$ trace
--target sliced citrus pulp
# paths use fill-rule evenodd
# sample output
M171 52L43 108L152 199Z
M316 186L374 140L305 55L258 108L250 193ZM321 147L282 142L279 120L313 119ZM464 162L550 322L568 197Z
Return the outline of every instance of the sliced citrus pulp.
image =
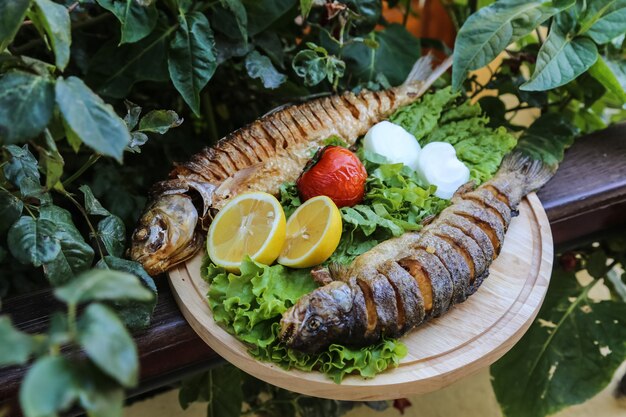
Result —
M342 223L340 211L332 200L326 196L318 196L308 200L293 213L287 223L285 244L278 260L280 264L295 268L305 268L320 264L329 258L338 246L341 237Z
M252 192L238 195L226 204L218 213L211 224L208 233L207 246L209 257L215 264L233 272L238 272L243 258L247 255L253 260L268 265L272 264L279 255L284 244L286 223L284 211L278 200L272 195L262 192Z

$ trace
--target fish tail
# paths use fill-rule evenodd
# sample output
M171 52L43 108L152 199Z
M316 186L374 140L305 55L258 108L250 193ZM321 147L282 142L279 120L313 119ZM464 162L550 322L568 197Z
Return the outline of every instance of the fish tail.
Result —
M522 194L525 195L538 189L550 180L556 171L557 166L551 166L544 163L520 152L513 152L505 157L500 168L500 173L516 173L522 180Z
M452 63L452 57L448 58L439 65L433 68L434 58L432 54L428 54L419 58L413 66L402 86L410 90L418 90L416 92L420 95L424 93L442 74L449 69Z

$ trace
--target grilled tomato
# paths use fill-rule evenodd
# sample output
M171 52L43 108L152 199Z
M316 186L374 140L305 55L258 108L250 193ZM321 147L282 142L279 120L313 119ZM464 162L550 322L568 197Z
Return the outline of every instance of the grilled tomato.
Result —
M338 146L326 146L318 151L305 167L296 184L301 198L305 200L321 195L328 196L338 207L353 206L362 201L364 195L367 173L364 166L356 155L348 149Z

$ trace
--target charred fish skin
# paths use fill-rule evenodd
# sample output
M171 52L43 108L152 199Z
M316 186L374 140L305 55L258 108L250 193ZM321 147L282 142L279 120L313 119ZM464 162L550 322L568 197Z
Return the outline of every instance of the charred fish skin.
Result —
M489 267L500 251L510 222L523 196L545 184L555 172L556 167L550 167L515 152L506 157L495 177L474 190L462 187L452 199L452 204L443 210L436 219L424 227L420 233L410 233L384 242L357 258L350 267L333 275L341 280L328 284L348 287L353 295L352 302L359 304L343 308L358 313L342 322L341 339L331 338L330 322L324 324L325 332L321 337L296 330L305 326L309 316L321 317L325 314L309 302L309 295L327 291L325 286L316 289L287 311L281 321L281 336L288 347L305 346L306 352L314 352L336 342L358 346L370 344L384 337L398 337L427 321L440 316L475 293L489 274ZM335 304L331 297L326 299L326 306Z
M194 210L198 215L196 236L180 235L181 240L171 244L177 248L190 247L187 251L178 250L169 257L164 249L155 252L145 239L132 239L130 252L132 259L141 262L148 273L154 275L164 272L171 267L192 257L200 246L196 243L202 240L203 230L208 229L213 215L233 197L243 192L260 191L278 195L281 184L290 181L295 181L315 150L323 145L328 136L339 135L350 145L367 132L372 125L386 118L397 109L415 101L450 67L452 60L448 59L433 70L431 57L424 57L417 62L404 84L387 90L375 92L364 90L357 94L351 92L317 99L297 105L287 106L264 116L221 139L215 146L206 148L194 155L186 162L176 165L166 180L156 184L152 189L150 201L140 220L140 227L155 235L163 234L163 229L156 226L147 229L143 226L155 215L149 211L158 201L166 196L174 196L184 202L190 195L200 195L195 200ZM187 222L175 223L176 217L169 216L167 229L187 226ZM149 237L150 242L157 237Z

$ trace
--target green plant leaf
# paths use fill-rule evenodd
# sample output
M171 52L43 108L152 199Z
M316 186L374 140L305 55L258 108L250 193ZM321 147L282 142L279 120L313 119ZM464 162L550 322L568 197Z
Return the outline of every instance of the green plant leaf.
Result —
M0 2L0 52L3 52L6 47L11 43L15 35L21 26L30 4L30 0L10 0Z
M300 7L301 13L304 18L308 17L314 3L314 0L300 0Z
M61 356L44 356L36 361L25 376L20 389L19 397L22 410L26 417L45 417L57 415L57 412L67 410L78 396L78 389L76 385L74 365L68 360Z
M141 81L151 81L160 82L167 81L169 77L167 65L166 40L174 31L175 27L167 29L157 28L147 37L137 43L120 45L113 41L106 42L103 47L98 50L90 62L87 77L88 84L93 86L97 93L109 97L124 99L134 84Z
M556 20L551 26L549 35L539 51L534 72L528 81L520 86L520 89L527 91L540 91L552 89L568 83L589 69L596 61L598 57L597 47L591 40L585 37L576 37L571 39Z
M248 74L251 78L260 78L264 87L268 89L276 89L287 80L287 76L277 71L268 57L260 54L258 51L252 51L246 56L245 63L245 67Z
M85 144L101 154L111 156L121 162L124 150L130 141L130 135L123 120L115 113L114 109L87 87L81 79L72 76L66 79L58 78L56 85L56 100L65 121L72 130Z
M62 156L59 152L55 142L50 133L46 130L44 134L45 147L37 147L39 154L39 165L45 174L46 178L46 189L51 190L58 183L63 173L64 164L64 160Z
M580 288L573 273L560 272L553 276L546 298L536 320L521 340L501 359L491 367L492 385L505 417L541 417L553 414L568 406L581 403L595 395L609 383L614 372L626 357L626 303L610 301L592 302L587 296L590 287Z
M88 306L78 321L78 341L85 351L88 357L106 374L126 387L135 386L137 382L139 365L136 348L130 335L118 317L107 307L101 304L93 303Z
M232 365L216 367L208 371L208 375L209 393L207 409L207 417L240 417L243 398L241 371Z
M50 41L53 50L55 55L55 64L62 72L68 64L70 57L71 33L71 25L69 13L66 7L49 0L34 0L36 6L36 12Z
M589 35L597 44L604 44L609 42L618 36L626 32L626 0L596 0L587 2L587 8L581 20L581 29L579 33Z
M273 24L290 10L296 6L298 0L243 0L243 3L247 12L248 20L248 36L253 37L262 32Z
M341 57L346 63L348 73L360 80L369 81L374 81L379 73L384 75L391 85L399 85L405 80L415 62L420 56L421 52L419 40L410 34L401 24L391 24L381 31L372 32L373 39L373 45L369 46L363 43L353 43L344 47Z
M66 210L57 206L51 205L45 205L40 208L40 218L48 220L56 224L57 229L53 237L60 242L61 250L55 259L43 265L46 276L54 285L61 285L73 277L88 269L91 265L94 257L94 252L90 245L86 243L83 237L74 224L70 213Z
M52 116L54 105L54 85L48 78L20 71L11 71L0 77L0 145L24 142L38 135L48 124Z
M96 268L109 268L130 273L138 277L143 283L147 287L153 292L154 296L152 300L139 302L137 301L128 302L124 301L117 301L113 303L115 310L129 328L134 329L138 329L143 328L150 324L150 319L157 302L157 289L153 279L147 273L141 265L137 262L111 256L106 256L96 264Z
M18 330L12 326L11 319L7 316L0 316L0 339L3 343L0 343L0 367L12 365L20 365L27 362L34 346L31 336Z
M137 42L150 34L154 28L157 22L158 14L156 7L156 1L120 0L97 0L98 4L115 15L121 23L121 37L120 44Z
M577 132L568 119L564 116L558 113L546 113L535 121L524 133L520 138L515 149L547 164L555 167L562 161L565 151L573 142Z
M87 213L91 215L109 216L112 214L102 206L100 202L96 199L91 190L89 186L85 184L80 186L79 189L84 195L85 207Z
M163 134L167 133L169 129L177 127L181 125L183 121L183 119L179 117L177 113L171 110L153 110L146 114L139 123L138 130L142 132L149 132Z
M0 189L0 236L2 236L9 228L21 215L23 208L23 202L18 198L6 191Z
M14 145L10 145L3 148L10 156L6 165L4 166L3 171L5 178L14 185L19 188L20 194L24 197L34 195L41 191L40 176L38 169L37 161L33 155L29 150L27 144L20 148Z
M609 91L615 94L621 101L626 103L626 91L611 67L607 63L603 57L600 55L594 65L589 68L589 74L598 81Z
M82 407L87 410L89 417L123 417L124 395L124 390L114 381L89 362L85 361L81 365L77 371L78 389L79 401Z
M57 256L61 249L60 241L54 236L57 232L57 225L52 221L45 219L34 219L28 216L22 216L17 222L12 225L8 232L7 239L8 246L11 253L17 260L24 264L31 264L35 267L38 267L45 263L53 261Z
M98 236L104 245L108 253L113 256L119 257L123 254L125 247L125 240L126 236L125 225L119 217L114 215L109 215L100 221L97 226L97 230Z
M153 293L144 287L138 279L133 275L125 272L108 269L95 269L84 273L64 286L55 290L55 296L61 300L69 304L77 304L90 301L99 300L126 300L149 301L154 299Z
M575 4L575 0L539 1L515 0L501 0L479 10L469 17L460 29L455 42L453 60L452 83L453 89L458 90L464 81L468 71L480 68L488 64L511 43L525 36L549 18Z
M247 25L248 23L246 10L241 0L220 0L220 4L225 8L229 9L233 14L235 18L241 36L245 44L247 41Z
M197 116L200 110L200 92L206 85L213 75L217 67L217 60L212 30L206 17L197 11L186 15L180 15L178 19L179 26L170 42L168 52L168 65L170 77L175 87Z
M128 100L125 100L125 104L127 109L127 113L124 117L124 121L126 124L129 131L132 131L137 126L142 109L141 107L133 103Z

